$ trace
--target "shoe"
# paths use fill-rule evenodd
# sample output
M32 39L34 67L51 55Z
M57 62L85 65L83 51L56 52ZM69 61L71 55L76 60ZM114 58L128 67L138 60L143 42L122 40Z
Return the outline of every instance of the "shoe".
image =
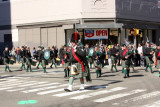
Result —
M39 67L36 68L39 69Z
M84 89L84 84L81 84L81 86L79 90L84 90L85 88Z
M52 68L52 66L49 67Z
M72 90L66 89L63 90L67 92L72 92Z
M12 72L10 69L9 72Z
M124 78L127 78L125 75Z

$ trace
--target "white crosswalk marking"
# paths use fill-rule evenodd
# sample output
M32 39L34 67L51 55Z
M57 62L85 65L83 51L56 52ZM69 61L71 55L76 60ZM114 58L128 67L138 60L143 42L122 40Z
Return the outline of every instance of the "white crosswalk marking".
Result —
M121 103L126 103L138 101L151 98L155 97L160 95L160 91L156 91L154 92L149 93L136 97L132 98L128 100L122 101ZM112 105L119 105L120 103L115 103Z
M127 88L121 87L115 87L117 88L112 88L114 89L100 91L91 93L78 96L69 98L71 99L82 100L83 99L93 97L99 95L105 94L117 91L119 91Z
M142 89L136 89L138 90L133 90L133 91L120 94L118 94L110 96L103 98L99 98L101 99L94 100L94 102L99 102L100 103L108 101L115 99L120 98L131 95L142 92L147 91Z
M63 97L68 96L81 93L90 91L92 90L81 90L83 91L77 90L79 91L75 91L66 93L56 94L52 96Z
M63 91L64 91L64 88L60 88L62 89L58 89L46 91L37 93L37 94L42 95L52 93ZM79 87L78 84L77 86L73 86L75 87ZM87 86L89 85L84 85Z
M68 84L62 84L64 85L54 86L47 87L41 88L33 89L25 91L23 91L21 92L28 93L35 92L44 90L57 88L60 87L68 86Z
M18 81L20 82L10 84L4 85L2 87L15 86L24 84L31 83L38 83L35 81L28 81L30 82Z
M14 88L12 87L6 87L4 88L0 88L0 90L4 90Z
M37 83L33 83L24 85L20 85L19 87L25 87L35 85L47 83L48 82L35 82Z
M142 106L143 107L160 107L160 100L156 102L155 102L152 104L150 104Z
M39 95L43 95L47 94L52 93L63 91L64 91L64 88L60 88L62 89L57 89L48 91L36 93Z
M19 81L17 79L15 80L9 80L1 82L0 81L0 85L6 84L14 82L15 82Z
M49 83L47 84L40 85L34 86L31 87L33 88L41 87L45 86L56 85L61 84L59 83Z
M8 92L12 92L24 90L26 88L19 88L17 89L7 90Z

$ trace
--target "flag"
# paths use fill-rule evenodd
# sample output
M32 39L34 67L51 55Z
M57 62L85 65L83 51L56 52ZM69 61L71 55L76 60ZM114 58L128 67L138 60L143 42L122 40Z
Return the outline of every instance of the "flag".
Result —
M158 0L158 8L160 8L160 0Z

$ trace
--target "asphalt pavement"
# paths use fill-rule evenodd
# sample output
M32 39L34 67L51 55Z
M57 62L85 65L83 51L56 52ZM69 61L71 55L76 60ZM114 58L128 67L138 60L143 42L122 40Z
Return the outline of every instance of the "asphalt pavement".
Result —
M68 84L68 78L64 78L63 67L58 66L58 68L47 68L47 73L43 73L43 68L37 69L33 66L33 72L26 72L25 70L21 71L19 69L21 65L18 64L14 65L9 66L13 72L4 72L4 66L0 64L0 107L58 107L160 107L160 80L158 71L156 71L156 68L153 68L155 72L153 73L144 71L144 67L136 67L134 72L131 68L130 78L123 79L123 74L120 65L118 68L119 72L111 72L108 66L105 66L102 71L103 75L99 78L96 78L95 69L91 69L92 82L90 83L85 82L85 90L81 91L79 90L80 86L80 82L79 79L75 79L73 86L73 92L65 92L63 88L67 88Z

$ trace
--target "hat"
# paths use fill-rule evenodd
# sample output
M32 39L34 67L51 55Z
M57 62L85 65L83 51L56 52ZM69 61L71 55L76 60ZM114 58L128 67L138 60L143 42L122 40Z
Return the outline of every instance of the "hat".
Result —
M126 44L123 44L122 47L126 46Z
M38 46L38 48L41 48L41 46Z
M41 47L41 50L45 49L43 48L45 47Z
M5 48L8 48L8 46L5 46Z
M71 42L78 43L79 38L80 40L80 35L76 32L74 33L73 33L71 38Z
M65 47L67 47L66 43L64 46Z
M20 47L23 48L24 48L24 46Z

